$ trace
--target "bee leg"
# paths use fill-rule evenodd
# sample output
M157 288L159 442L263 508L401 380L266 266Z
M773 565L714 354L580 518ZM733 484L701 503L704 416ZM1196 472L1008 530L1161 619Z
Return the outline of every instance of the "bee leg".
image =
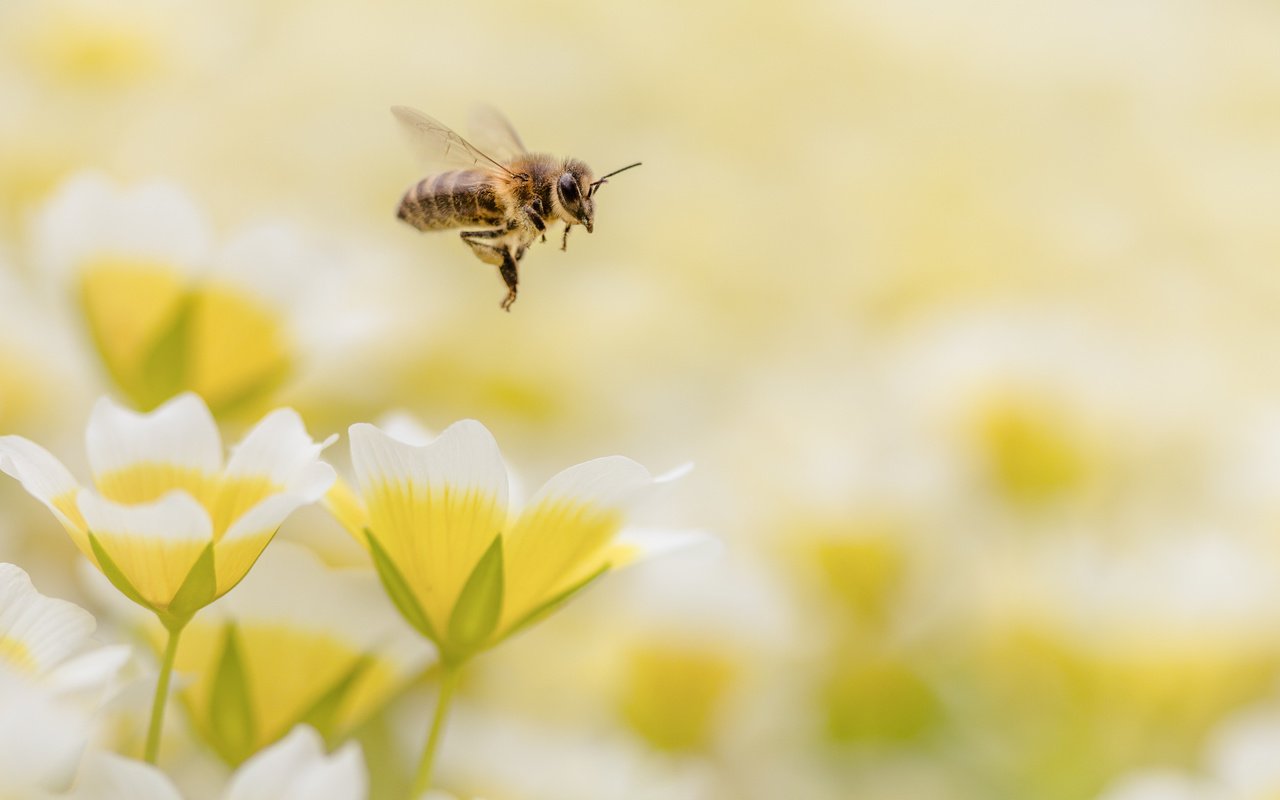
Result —
M570 230L573 225L566 224L563 234L562 240L562 244L561 251L567 251L567 241Z
M509 312L511 306L517 298L518 274L517 269L517 260L512 254L509 248L503 248L502 253L502 262L499 268L500 274L508 289L508 294L499 306Z
M483 262L497 266L501 264L503 260L502 250L496 245L492 244L485 240L496 238L504 234L500 229L490 231L467 231L460 234L461 238L472 250L474 255Z
M534 209L531 205L527 205L522 208L523 213L529 221L539 233L543 233L545 238L546 223L536 209Z

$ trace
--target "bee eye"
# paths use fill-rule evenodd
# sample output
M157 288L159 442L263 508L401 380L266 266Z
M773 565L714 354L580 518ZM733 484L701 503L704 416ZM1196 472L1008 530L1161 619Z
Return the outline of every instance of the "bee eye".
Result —
M573 175L567 172L559 178L558 185L562 201L567 205L575 205L579 203L580 199L580 193L575 179Z

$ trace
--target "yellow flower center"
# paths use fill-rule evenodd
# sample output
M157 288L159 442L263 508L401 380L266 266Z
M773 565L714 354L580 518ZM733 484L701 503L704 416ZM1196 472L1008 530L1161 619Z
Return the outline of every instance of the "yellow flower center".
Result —
M1080 488L1088 478L1092 464L1090 443L1080 429L1077 418L1057 403L1046 399L1012 394L990 399L979 411L975 420L977 441L996 485L1014 502L1031 505L1055 499Z
M639 648L631 654L621 699L623 714L631 727L657 748L673 751L689 751L706 747L712 738L716 714L737 670L727 655L700 648L683 648L666 644L654 644Z
M0 636L0 661L6 662L20 671L28 673L35 671L36 664L28 647L22 642L10 637Z
M207 474L196 469L156 463L140 463L99 475L96 480L98 490L104 497L119 503L131 505L153 502L174 489L186 490L208 511L212 520L215 539L219 538L241 516L259 502L283 489L264 477L226 477Z
M91 86L122 85L154 73L163 60L157 35L124 18L64 12L45 19L24 43L28 57L47 72L69 84Z

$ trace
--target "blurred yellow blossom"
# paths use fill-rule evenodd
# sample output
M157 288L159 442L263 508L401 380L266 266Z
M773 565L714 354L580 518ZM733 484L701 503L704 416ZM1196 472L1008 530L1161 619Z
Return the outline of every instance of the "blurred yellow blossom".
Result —
M296 343L279 293L283 275L271 271L297 268L305 257L287 232L267 227L247 230L215 251L209 223L192 201L178 187L157 181L120 188L96 173L74 176L51 198L35 221L33 248L37 263L48 272L65 277L77 299L88 330L109 376L135 407L148 411L182 390L192 390L204 397L216 416L251 414L263 407L295 367Z
M431 649L394 615L373 574L366 570L327 568L306 549L284 542L273 544L236 592L219 601L188 627L179 646L175 669L193 678L180 692L196 729L227 762L238 763L273 742L302 721L312 725L331 741L338 741L376 710L431 660Z
M694 751L706 748L712 738L718 712L735 677L736 665L728 655L717 649L663 642L653 642L648 645L635 648L630 655L623 680L622 711L629 725L656 748L672 751Z

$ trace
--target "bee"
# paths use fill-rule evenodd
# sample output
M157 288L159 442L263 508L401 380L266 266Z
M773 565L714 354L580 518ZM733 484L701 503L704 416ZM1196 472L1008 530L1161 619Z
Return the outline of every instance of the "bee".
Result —
M566 250L569 230L579 224L591 234L594 226L594 194L614 175L641 164L632 164L595 179L589 166L580 160L527 152L513 126L497 111L486 108L478 110L472 125L478 141L482 138L487 150L481 150L448 127L421 112L403 105L391 109L412 143L429 162L457 167L428 175L410 187L401 200L396 217L421 231L467 228L459 235L480 261L497 267L508 291L500 306L508 312L518 296L518 266L529 246L540 238L545 242L547 226L557 221L565 223L561 250Z

